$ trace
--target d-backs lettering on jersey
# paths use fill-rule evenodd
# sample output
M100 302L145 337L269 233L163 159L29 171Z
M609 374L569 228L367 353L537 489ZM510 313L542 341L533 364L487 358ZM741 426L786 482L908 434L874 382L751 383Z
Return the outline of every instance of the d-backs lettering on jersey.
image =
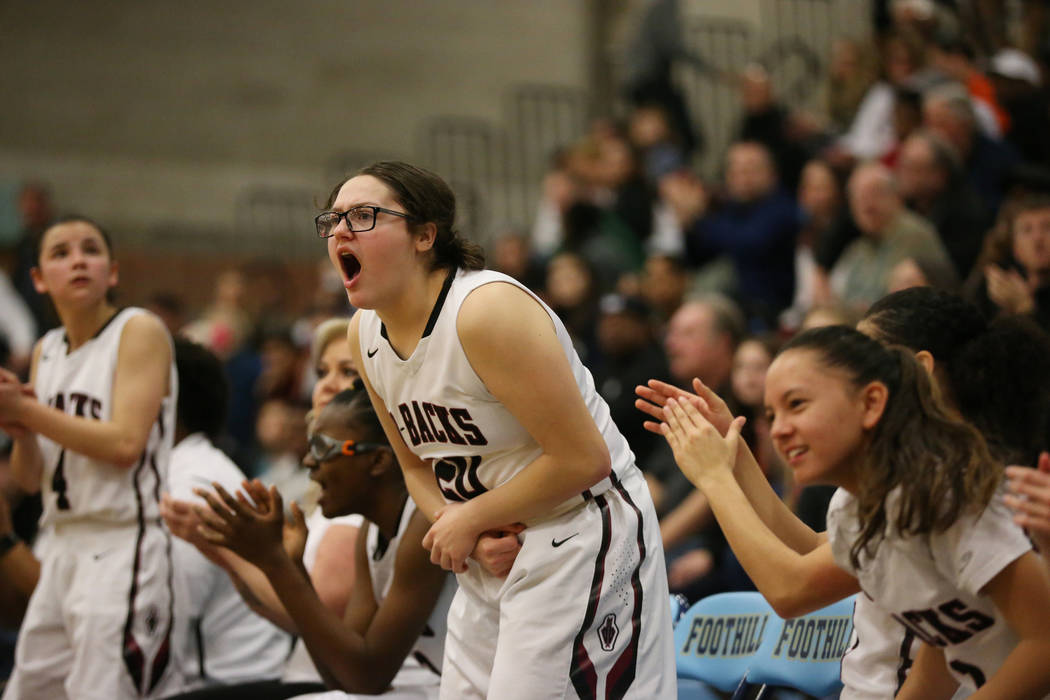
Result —
M396 416L392 416L413 447L428 443L481 446L487 445L488 441L474 421L467 408L452 408L429 402L413 400L399 405L398 410L401 420Z
M947 663L955 679L972 690L980 687L1002 664L1019 640L989 597L980 592L1004 568L1031 549L1031 545L997 493L981 512L967 511L944 531L907 536L891 531L873 551L861 552L859 567L854 566L849 552L860 530L855 497L841 489L832 497L827 516L829 544L837 564L855 577L876 606L904 626L898 629L903 641L905 630L910 630L917 638L942 648ZM887 498L888 521L895 523L900 491L896 489Z
M594 388L593 379L576 354L568 333L557 315L526 288L508 276L492 271L458 271L449 274L418 344L409 357L401 357L389 342L384 324L373 310L359 310L359 338L363 371L394 420L406 445L416 456L432 465L441 490L448 501L462 501L504 484L543 453L540 445L506 406L490 392L484 381L476 374L460 342L456 323L461 307L469 295L480 286L495 283L514 285L530 295L548 314L575 381L564 390L580 394L608 448L614 473L622 480L636 468L630 448L613 423L607 405ZM605 479L591 487L588 494L575 495L550 511L548 517L581 504L587 495L594 496L608 489L612 481Z

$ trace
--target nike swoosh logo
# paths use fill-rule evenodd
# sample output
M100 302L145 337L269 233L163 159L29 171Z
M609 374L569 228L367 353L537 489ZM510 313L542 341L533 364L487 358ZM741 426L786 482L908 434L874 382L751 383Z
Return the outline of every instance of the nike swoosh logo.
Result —
M367 351L367 355L370 359L372 357L378 352L379 348L377 346L377 348L370 350Z
M571 539L578 535L578 532L561 540L552 539L551 543L552 547L559 547L566 542Z

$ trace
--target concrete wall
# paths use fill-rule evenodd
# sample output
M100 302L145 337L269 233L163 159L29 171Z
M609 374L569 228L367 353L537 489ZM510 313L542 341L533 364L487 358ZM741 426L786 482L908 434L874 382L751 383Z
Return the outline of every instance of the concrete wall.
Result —
M246 244L253 253L274 256L290 250L312 255L310 218L314 198L325 196L335 174L359 159L392 156L420 160L426 126L443 114L470 117L477 126L471 137L491 138L517 152L509 95L520 85L558 85L581 97L590 85L592 14L600 6L615 13L619 36L600 50L614 65L646 0L171 0L38 0L0 3L0 96L0 194L27 177L51 183L59 207L85 212L110 225L118 237L155 248L233 251ZM718 66L733 70L780 36L800 34L824 56L831 33L862 34L868 2L861 0L681 0L684 25L705 27L711 17L747 31L742 50L728 52L725 39L702 40L696 47ZM490 199L488 220L526 223L539 178L534 174L552 145L549 139L531 144L530 165L514 170L501 194L476 186L475 199ZM715 166L735 120L736 97L730 86L687 75L688 89L713 149L703 165ZM247 205L259 190L277 192L275 210ZM9 220L0 204L0 230Z
M339 150L412 157L423 121L433 115L452 114L499 120L508 84L549 82L581 89L586 80L584 0L483 1L479 0L233 0L228 2L136 0L39 0L0 5L0 92L6 99L0 115L0 179L37 178L51 183L61 206L89 212L125 235L145 235L159 228L199 231L233 229L237 224L236 206L245 189L255 185L301 188L304 192L327 193L326 165Z

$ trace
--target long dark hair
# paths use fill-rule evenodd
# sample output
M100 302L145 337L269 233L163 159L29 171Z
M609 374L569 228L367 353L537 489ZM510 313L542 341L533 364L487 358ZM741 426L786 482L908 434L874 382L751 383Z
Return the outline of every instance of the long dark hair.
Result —
M1039 454L1050 446L1050 337L1031 320L1021 317L1001 317L989 323L974 305L953 294L925 287L902 290L882 298L870 307L864 319L877 339L885 343L903 345L914 351L926 350L932 354L943 381L940 388L947 401L984 436L994 457L1006 463L1034 464Z
M409 225L418 227L431 222L437 227L430 269L455 268L470 270L483 269L485 265L484 252L480 246L464 238L455 228L456 206L455 195L447 183L438 175L425 169L401 161L379 161L363 168L354 176L369 175L383 182L392 192L396 201L409 216ZM343 185L351 178L347 178L335 186L328 198L326 209L331 207Z
M843 371L857 389L877 380L886 386L889 394L883 414L872 432L859 469L856 497L859 533L849 552L854 566L859 566L861 553L870 555L890 531L906 536L946 531L963 513L985 508L1002 477L1002 466L991 457L980 433L970 425L951 416L944 407L936 386L908 348L886 345L846 326L831 326L804 331L786 344L781 351L808 350L817 353L825 366ZM894 490L896 503L890 508L886 502Z

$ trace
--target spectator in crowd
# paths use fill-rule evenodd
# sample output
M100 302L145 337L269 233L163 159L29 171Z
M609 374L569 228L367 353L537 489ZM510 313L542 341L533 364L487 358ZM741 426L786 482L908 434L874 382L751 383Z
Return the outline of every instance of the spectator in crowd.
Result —
M535 291L542 289L543 281L543 271L533 255L528 237L510 229L497 237L493 243L491 256L492 268L516 279Z
M544 194L533 230L533 245L540 254L549 256L559 251L572 252L582 256L594 269L604 287L610 287L622 273L637 270L643 262L645 246L653 230L655 194L647 182L627 136L609 121L600 119L593 122L587 135L562 153L545 179Z
M827 111L832 127L839 132L844 131L853 120L867 92L877 79L877 66L872 59L874 52L871 47L863 47L861 42L850 38L840 37L832 42L831 57L828 67L827 98Z
M765 68L758 64L749 64L740 75L740 85L743 116L736 135L737 141L759 143L768 150L779 178L785 189L794 192L797 188L801 169L808 158L799 125L790 110L776 100L771 79Z
M795 286L794 254L800 219L798 208L792 197L780 189L774 164L768 150L756 142L739 142L730 147L726 161L726 201L719 207L704 185L679 175L663 190L686 232L687 257L693 265L701 265L723 255L732 259L737 279L737 293L748 316L770 327L775 325L777 315L791 304Z
M925 257L950 263L949 257L932 226L925 220L905 208L891 172L883 165L876 163L866 163L856 168L848 184L848 193L851 212L863 235L849 245L831 272L831 284L833 292L843 303L862 310L886 293L889 272L897 262L907 257Z
M705 73L715 73L715 69L698 53L689 49L684 40L679 0L655 0L646 5L628 48L625 58L626 79L625 91L633 106L655 106L666 114L669 125L673 131L675 140L681 144L682 154L687 158L704 147L702 133L691 117L684 95L674 79L674 65L684 65Z
M970 98L965 89L958 84L950 83L932 88L924 94L923 109L924 125L944 138L955 147L961 158L966 177L982 199L987 211L997 211L1005 191L1011 171L1019 161L1017 153L1006 143L987 136L978 126L978 118Z
M5 365L22 377L28 371L31 352L37 336L37 326L31 311L13 285L5 270L0 267L0 337L6 345L10 356Z
M668 369L664 353L653 331L652 311L642 298L612 293L603 297L600 303L597 330L599 363L591 368L596 388L609 406L612 419L627 440L639 464L646 465L650 452L660 443L650 431L645 431L637 417L633 391L634 386L651 378L668 378Z
M671 572L672 588L686 588L710 575L703 588L690 589L694 595L726 588L716 571L726 544L717 529L711 527L710 509L705 497L675 471L671 450L661 447L652 452L649 462L643 465L661 517L661 534ZM745 319L739 308L729 299L717 296L706 296L687 301L672 316L665 339L665 344L672 383L685 387L696 377L709 386L719 386L726 396L732 396L730 381L735 350L745 333ZM675 563L681 557L682 563Z
M1009 115L1012 126L1005 138L1026 161L1050 167L1050 130L1046 129L1047 118L1050 113L1050 97L1044 87L1042 74L1036 61L1029 55L1015 48L1003 48L990 58L989 75L1001 103Z
M32 314L35 321L37 332L41 334L57 325L58 319L47 297L36 293L30 270L37 265L34 241L47 229L55 218L51 194L46 185L38 182L25 182L19 192L17 204L22 226L19 238L14 251L14 266L11 272L11 281Z
M909 85L925 65L925 48L913 36L906 34L891 34L881 42L882 78L871 85L860 104L849 128L837 142L832 150L832 162L838 165L845 165L853 161L881 158L892 148L896 140L894 120L895 89Z
M985 234L991 222L987 212L976 192L964 176L961 160L953 146L936 133L923 129L912 134L902 145L895 170L900 193L909 209L922 216L934 226L944 247L952 259L958 279L966 279L980 252Z
M689 285L689 274L684 261L679 257L663 254L653 254L648 257L642 271L639 287L640 294L654 311L658 326L661 330L684 301Z
M816 303L827 303L832 299L826 271L817 263L816 250L839 227L844 226L842 220L847 217L843 189L835 172L826 161L815 159L808 162L803 169L798 191L797 199L802 217L798 241L795 254L796 280L796 289L791 311L794 318L782 319L782 324L792 328L797 327L801 315Z
M993 230L980 260L967 284L967 291L971 299L989 316L1004 314L1028 314L1045 329L1050 330L1050 195L1034 194L1014 203L1005 204L1001 221Z
M1011 124L1009 115L1000 103L993 83L975 64L976 54L972 47L959 36L941 32L936 37L930 48L932 63L954 81L965 87L973 105L975 115L982 131L991 138L1000 139L1010 131Z
M599 287L591 267L584 258L574 253L564 252L555 256L547 265L546 285L542 293L544 299L558 315L568 330L578 354L586 364L594 361L596 356L596 324L598 299L600 295Z

